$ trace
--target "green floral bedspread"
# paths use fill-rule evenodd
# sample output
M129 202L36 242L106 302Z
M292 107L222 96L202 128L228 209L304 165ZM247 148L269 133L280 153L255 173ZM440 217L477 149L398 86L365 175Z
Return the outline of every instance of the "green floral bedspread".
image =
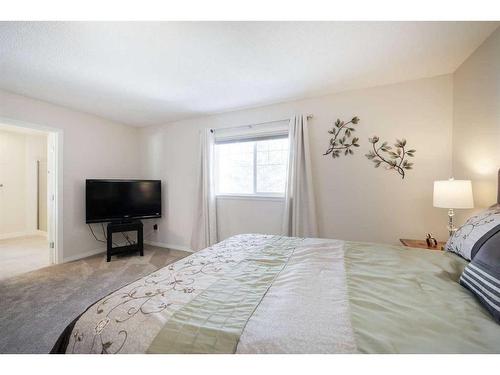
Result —
M500 328L470 293L457 282L466 262L454 254L386 245L264 235L239 235L178 261L118 290L94 304L68 330L67 343L62 350L69 353L357 353L500 353Z

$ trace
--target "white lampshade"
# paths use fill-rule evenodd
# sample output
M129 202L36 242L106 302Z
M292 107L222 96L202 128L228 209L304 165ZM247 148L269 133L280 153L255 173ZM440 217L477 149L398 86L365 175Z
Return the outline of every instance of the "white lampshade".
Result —
M434 184L433 203L434 207L460 209L474 208L471 180L457 180L451 179L449 180L435 181Z

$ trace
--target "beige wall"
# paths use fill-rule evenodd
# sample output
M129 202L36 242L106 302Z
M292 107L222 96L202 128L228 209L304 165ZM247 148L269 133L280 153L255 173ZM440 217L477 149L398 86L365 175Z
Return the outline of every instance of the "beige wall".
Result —
M47 135L16 131L0 130L0 184L4 185L0 189L0 238L16 237L26 235L32 235L37 233L37 189L36 160L47 161ZM44 221L46 225L46 197L41 196L42 209L41 216L45 216Z
M38 135L28 134L26 137L26 184L27 188L26 207L26 217L28 230L33 232L38 229L47 233L47 135ZM37 161L40 161L40 167L39 176L37 179ZM37 228L37 210L40 217L38 217L40 228ZM38 185L40 185L40 191L38 191Z
M442 76L369 89L359 90L321 97L175 122L162 126L142 128L143 174L148 177L162 179L164 184L164 217L160 222L160 232L149 235L150 240L180 247L189 247L193 216L196 176L196 156L198 152L198 130L207 127L226 127L282 119L294 113L311 113L315 116L310 122L310 131L313 175L315 187L320 233L322 237L391 243L397 243L400 237L422 238L431 231L441 238L446 238L446 211L432 208L432 188L434 180L447 178L451 172L452 88L452 75ZM395 173L376 168L363 156L369 148L367 138L376 134L392 143L397 138L407 138L409 145L417 150L414 168L403 181ZM357 133L361 140L361 146L354 156L333 160L322 155L328 144L329 136L327 132L337 117L348 119L355 115L361 118ZM255 223L235 228L234 223L220 223L232 232L256 231ZM245 209L245 205L231 202L231 210L252 217ZM150 233L152 223L147 223L146 233ZM264 233L268 224L261 228Z
M500 167L500 27L460 66L454 74L454 113L453 136L453 173L455 178L472 179L476 210L489 206L496 201L497 172ZM457 213L461 223L472 211L467 210Z
M26 207L26 140L24 134L5 131L0 130L0 184L3 185L0 189L0 238L4 238L26 234L27 230Z
M136 178L140 174L139 167L139 143L136 137L140 131L136 128L119 124L88 114L78 112L37 100L0 91L0 117L33 123L61 129L64 133L63 160L63 214L62 223L64 227L63 254L65 260L73 259L101 251L104 246L94 240L85 223L85 202L84 191L86 178Z

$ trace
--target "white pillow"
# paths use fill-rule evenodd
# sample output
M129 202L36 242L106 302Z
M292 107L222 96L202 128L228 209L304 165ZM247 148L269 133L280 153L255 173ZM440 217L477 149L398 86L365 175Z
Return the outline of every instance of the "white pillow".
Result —
M461 226L447 242L444 249L455 253L470 261L473 254L474 245L490 230L500 225L500 205L495 205L482 212L477 215L470 217L465 224Z

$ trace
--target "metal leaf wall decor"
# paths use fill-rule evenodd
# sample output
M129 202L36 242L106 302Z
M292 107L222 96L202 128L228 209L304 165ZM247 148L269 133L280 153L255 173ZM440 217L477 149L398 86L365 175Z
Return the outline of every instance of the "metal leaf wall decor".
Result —
M340 157L342 153L345 155L350 155L354 154L353 147L359 147L359 137L353 137L352 134L355 130L354 125L357 125L360 121L358 117L353 117L350 121L346 122L337 119L332 129L327 132L333 136L330 140L330 144L327 150L323 155L330 155L334 158Z
M378 145L379 139L378 135L368 139L373 149L368 152L365 156L374 163L374 167L377 168L381 165L384 165L387 170L394 170L404 179L406 170L411 170L414 163L408 162L408 157L414 157L416 150L412 149L407 149L407 143L405 139L397 140L393 147L387 144L389 142L384 142Z

